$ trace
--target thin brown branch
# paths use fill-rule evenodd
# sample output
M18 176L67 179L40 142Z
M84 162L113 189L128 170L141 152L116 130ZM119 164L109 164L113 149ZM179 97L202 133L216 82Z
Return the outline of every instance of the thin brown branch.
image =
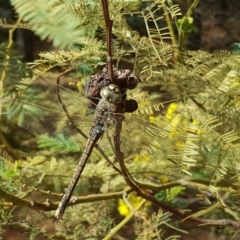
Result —
M98 220L100 216L101 211L103 208L105 204L105 201L103 201L100 206L98 210L96 218L94 222L83 232L79 238L79 239L83 239L84 235L90 231L98 222Z
M191 219L196 221L200 223L199 226L213 225L218 226L231 226L237 229L239 229L240 227L240 223L236 221L229 219L217 219L219 220L207 219L191 217Z
M113 84L115 83L115 81L113 73L112 56L112 32L113 20L111 20L109 16L108 1L106 0L101 0L102 4L102 6L104 14L105 21L106 27L106 31L107 49L107 58L108 72L110 79Z
M58 202L51 202L47 200L43 203L38 202L20 198L13 195L1 189L0 190L0 198L5 199L6 202L8 202L8 206L14 205L21 206L29 207L33 209L39 210L48 211L56 210L59 204L59 200ZM133 190L129 189L125 191L122 191L116 192L101 194L93 194L85 196L79 197L73 197L75 201L70 201L67 207L82 203L86 203L90 202L107 200L121 198L123 194L125 192L129 194Z

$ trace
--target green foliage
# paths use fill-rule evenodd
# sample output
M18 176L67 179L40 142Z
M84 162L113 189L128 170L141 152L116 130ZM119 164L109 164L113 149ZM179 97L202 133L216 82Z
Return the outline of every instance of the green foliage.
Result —
M0 151L0 172L1 186L2 187L0 188L13 193L17 191L15 184L12 182L15 180L19 177L18 163L17 162L14 164L10 164L13 162L13 158L6 152L2 151Z
M40 136L38 137L38 141L37 141L39 148L46 148L46 147L52 150L53 151L61 153L73 152L77 152L81 151L78 144L77 145L76 141L69 139L71 138L66 138L65 135L61 134L58 134L58 135L54 137Z
M160 192L156 194L156 197L159 201L169 203L175 205L177 204L178 200L176 199L181 192L184 192L182 191L186 189L185 188L181 186L176 186L178 187L172 187L174 188L167 189L164 191L160 191ZM179 202L180 203L181 203L180 199ZM178 205L180 205L179 203Z
M104 21L104 17L101 10L101 2L96 0L89 1L85 0L80 2L73 0L70 1L66 0L60 2L55 0L49 1L37 1L13 0L10 2L16 7L17 11L24 21L28 22L34 32L35 32L43 39L49 38L52 39L54 45L63 49L66 48L71 48L84 45L93 45L87 41L97 37L97 31L105 29ZM127 12L128 1L110 1L110 12L114 17L114 21L117 29L122 29L123 22L122 15ZM83 36L86 41L81 41ZM37 6L38 11L35 11Z
M232 44L233 51L234 53L238 53L239 55L240 51L240 43L236 43Z
M43 40L48 37L52 39L55 46L64 48L73 46L81 43L77 40L83 36L90 37L94 37L96 31L99 26L94 23L90 20L101 15L101 11L97 11L97 6L99 9L99 4L96 3L96 1L83 1L81 4L76 1L61 1L63 2L55 1L10 1L16 8L21 17L23 17L24 21L28 21L33 31L40 35ZM71 39L70 41L66 41L66 38ZM86 28L90 24L91 28ZM34 11L37 7L38 11ZM78 21L75 21L77 17Z
M176 187L168 189L166 191L167 200L170 201L172 200L186 188L179 186L181 187Z
M56 236L65 236L65 239L69 240L80 239L103 239L106 235L113 225L113 220L109 215L113 210L114 206L114 202L95 202L79 205L73 209L66 213L65 218L64 216L65 221L61 221L56 227ZM87 227L91 227L91 231L86 231ZM74 234L69 234L70 231Z
M189 33L194 32L194 33L198 32L197 28L193 26L193 18L183 18L185 19L180 19L179 18L178 23L180 26L181 31L184 32Z
M17 90L16 87L18 85L20 86L22 83L21 79L23 78L32 77L32 73L31 68L27 67L25 63L21 62L21 56L16 56L12 53L12 49L7 47L7 44L2 43L4 44L0 44L0 71L1 81L3 82L3 86L6 93L2 92L3 95L16 93ZM4 89L0 89L1 92Z
M162 211L157 212L159 213L154 213L149 220L149 222L140 218L136 220L135 225L135 229L136 235L139 237L135 238L140 240L143 239L156 240L154 239L176 240L181 239L181 236L176 234L169 237L166 236L166 232L163 231L165 225L169 227L173 230L178 230L178 229L172 226L170 222L170 217L171 215L167 213L163 213ZM151 227L148 226L150 225Z

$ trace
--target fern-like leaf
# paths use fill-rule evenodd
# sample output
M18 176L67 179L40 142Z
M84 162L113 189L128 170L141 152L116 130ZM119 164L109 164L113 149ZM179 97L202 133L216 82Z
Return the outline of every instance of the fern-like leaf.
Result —
M70 139L72 138L66 138L63 134L59 134L54 137L48 137L43 135L38 137L38 146L41 148L50 148L51 151L63 153L72 152L80 152L81 150L78 144L73 140Z

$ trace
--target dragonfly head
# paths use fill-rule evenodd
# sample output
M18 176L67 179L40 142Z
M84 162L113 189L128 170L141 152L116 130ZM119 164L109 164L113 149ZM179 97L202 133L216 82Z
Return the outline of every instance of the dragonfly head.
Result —
M100 92L101 97L105 100L111 103L116 104L122 101L122 94L119 87L117 85L111 84L110 85L103 87Z

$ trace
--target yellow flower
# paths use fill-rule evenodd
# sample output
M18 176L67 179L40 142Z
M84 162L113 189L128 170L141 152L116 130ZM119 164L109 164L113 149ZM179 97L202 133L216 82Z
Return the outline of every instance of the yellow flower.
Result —
M151 124L152 123L156 121L156 117L154 116L149 116L149 120Z
M168 108L166 115L166 117L169 121L170 120L173 118L173 114L175 113L178 108L178 104L176 103L171 103Z
M136 155L134 159L135 162L148 161L152 160L151 159L150 156L147 155L145 156Z
M134 193L130 193L127 198L129 202L134 209L141 203L143 199L140 197L135 195L137 194L133 192ZM128 216L130 214L131 210L126 206L125 202L121 199L119 199L118 202L118 211L120 214L120 215L124 216ZM149 203L148 201L145 205L145 207L147 207L151 205L150 201ZM144 214L146 214L146 210L145 212L144 209L140 212Z

